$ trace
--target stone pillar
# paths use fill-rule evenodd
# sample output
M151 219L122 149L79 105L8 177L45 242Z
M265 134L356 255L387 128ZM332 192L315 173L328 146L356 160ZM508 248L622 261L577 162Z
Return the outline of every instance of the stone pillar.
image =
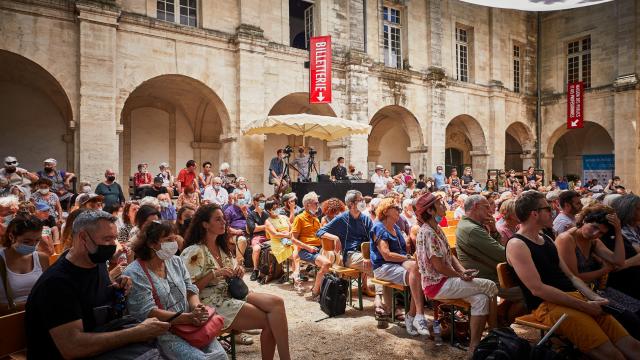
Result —
M412 166L412 169L415 175L424 174L427 178L435 168L431 169L429 168L428 157L428 146L417 146L415 147L410 147L407 149L410 154L410 162Z
M491 155L488 160L488 164L489 168L500 169L504 168L505 154L505 138L506 120L505 89L500 82L493 79L489 96L490 108L489 127L485 136L487 147Z
M426 35L428 38L428 49L430 56L431 63L429 67L426 79L431 106L430 119L426 119L427 127L424 131L426 145L432 151L424 153L427 157L427 161L425 173L428 175L435 171L436 165L444 165L445 159L445 144L447 119L445 117L446 111L446 82L442 59L442 52L444 32L442 5L442 1L429 1L427 10L429 27Z
M523 149L523 154L519 155L522 160L522 169L513 169L517 171L524 169L526 169L530 166L535 166L536 157L535 154L535 150L531 149Z
M78 120L79 135L78 139L79 167L78 172L81 180L90 182L94 184L104 179L104 172L108 167L118 171L118 157L119 153L117 130L117 121L115 109L115 66L116 44L116 29L120 12L117 7L96 1L80 1L76 3L79 25L79 57L78 61L80 106ZM125 188L128 183L128 174L118 174L119 181Z
M553 168L553 163L554 155L552 154L548 154L542 153L541 160L541 167L544 171L545 173L545 179L552 175ZM581 178L582 178L582 174L576 174Z
M474 150L470 151L470 155L472 159L472 167L473 171L474 179L483 183L487 180L487 174L489 162L489 154L486 148L474 147Z
M345 100L347 104L345 118L365 124L369 123L368 114L368 68L371 63L364 53L352 49L347 55L346 62L345 84L346 82ZM349 149L347 159L347 164L353 164L357 170L362 171L365 176L369 177L367 165L368 145L368 138L365 134L364 135L351 136L349 140ZM330 159L334 161L335 157Z
M640 128L637 126L640 119L640 86L637 74L632 74L619 77L614 81L614 143L615 165L615 175L620 176L628 191L632 191L637 194L640 190Z
M263 34L263 30L253 25L241 24L238 28L234 41L237 48L237 109L238 119L232 119L231 133L228 139L223 140L229 154L236 154L235 158L243 160L238 163L230 165L248 179L250 187L256 191L267 190L268 185L266 176L267 170L263 160L264 144L264 136L241 136L241 129L252 121L266 115L264 92L264 58L266 50L267 42Z

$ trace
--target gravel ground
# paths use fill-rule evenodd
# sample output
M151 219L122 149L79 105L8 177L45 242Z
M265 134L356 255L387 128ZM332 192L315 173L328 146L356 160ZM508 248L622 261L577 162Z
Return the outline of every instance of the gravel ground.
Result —
M245 281L253 291L268 293L280 296L284 299L288 318L290 347L292 359L386 359L463 359L466 352L448 345L436 346L433 341L424 336L413 337L406 334L404 328L391 324L385 329L378 329L374 315L372 298L364 297L364 311L352 308L347 304L346 314L316 322L317 320L326 318L318 303L309 301L311 282L306 283L309 290L304 296L299 296L290 284L275 284L259 285L255 282L251 282L246 274ZM259 336L253 336L255 343L249 346L240 345L236 347L238 360L261 360ZM537 332L514 325L514 328L519 335L531 340L537 339ZM430 311L427 315L429 320L433 319ZM354 306L358 299L354 298Z

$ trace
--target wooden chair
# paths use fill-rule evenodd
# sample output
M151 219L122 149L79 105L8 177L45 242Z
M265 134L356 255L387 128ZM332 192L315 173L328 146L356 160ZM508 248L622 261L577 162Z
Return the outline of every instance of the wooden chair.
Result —
M452 220L447 219L447 220L449 227L453 227L456 228L458 223L459 223L460 220L458 219L450 219Z
M405 308L408 313L408 310L411 298L410 295L411 295L409 287L404 285L390 282L383 280L374 278L369 279L373 283L388 288L392 289L392 297L391 310L392 322L396 322L395 309L395 297L396 291L399 291L403 296L405 304ZM364 260L370 260L370 242L366 242L361 244L361 249Z
M455 326L455 313L458 311L466 312L468 315L470 308L470 304L462 299L439 299L434 301L434 320L438 320L440 316L441 312L440 307L442 305L446 305L450 307L450 320L451 324L450 335L450 345L456 347L462 347L458 344L456 344L455 337L456 333Z
M454 220L454 211L448 210L446 212L446 217L448 222Z
M497 273L499 281L500 288L510 288L514 287L519 286L516 282L507 263L499 263L497 266ZM550 327L536 320L532 314L528 314L516 318L515 321L516 324L527 326L536 329L540 331L541 337L543 337L546 331L550 330Z
M443 232L448 236L451 235L455 236L457 228L458 227L454 227L450 226L448 227L442 228Z
M237 359L236 354L235 333L234 331L230 331L222 334L218 336L218 340L225 340L229 342L231 347L231 360L235 360Z
M25 311L21 311L16 313L11 314L0 317L0 359L26 359L26 355L25 351L26 347L25 318Z
M334 263L331 267L329 271L333 273L337 276L341 278L345 278L349 281L348 294L349 301L349 305L359 310L363 310L363 299L362 278L362 274L359 270L345 267ZM335 243L330 240L322 238L322 249L325 251L332 251L335 253ZM357 286L358 292L358 306L357 308L353 306L352 291L351 287L355 280ZM342 255L341 254L335 254L336 258L337 257Z

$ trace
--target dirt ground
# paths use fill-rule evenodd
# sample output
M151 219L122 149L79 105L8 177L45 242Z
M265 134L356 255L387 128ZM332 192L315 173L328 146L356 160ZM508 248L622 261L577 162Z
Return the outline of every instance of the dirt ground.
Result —
M309 300L311 281L305 283L309 291L303 296L298 296L289 283L281 284L271 283L263 286L249 280L248 275L245 275L245 281L253 291L268 293L280 296L284 299L288 318L290 347L292 359L363 359L454 359L464 359L466 351L452 347L447 343L437 347L434 342L425 336L409 336L401 326L391 324L385 329L378 329L374 314L372 298L364 297L364 310L360 311L347 305L346 314L316 322L318 320L326 318L318 303ZM254 345L240 345L236 347L238 360L261 360L260 352L259 335L254 335ZM537 332L514 325L513 327L519 335L531 340L537 340ZM427 317L431 322L433 313L429 311ZM354 305L357 305L357 297L354 297Z

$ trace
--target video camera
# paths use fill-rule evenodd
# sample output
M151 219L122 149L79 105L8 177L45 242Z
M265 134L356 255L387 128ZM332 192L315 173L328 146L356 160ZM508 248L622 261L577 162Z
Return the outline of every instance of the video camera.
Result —
M283 148L284 155L285 153L287 157L291 155L292 154L294 150L293 149L290 145L286 145L284 149Z
M312 147L310 147L308 152L310 156L313 156L317 154L317 150L316 150Z

